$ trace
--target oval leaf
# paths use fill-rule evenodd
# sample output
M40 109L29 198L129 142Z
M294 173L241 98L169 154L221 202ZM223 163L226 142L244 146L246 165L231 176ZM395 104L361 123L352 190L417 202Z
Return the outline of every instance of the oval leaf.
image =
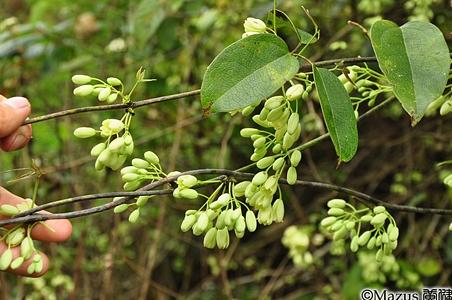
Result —
M296 74L299 68L299 61L289 53L288 48L283 40L272 34L256 34L240 40L225 48L214 60L207 69L201 88L201 103L204 110L208 112L227 112L243 108L271 95Z
M442 94L446 86L450 63L448 47L440 30L431 23L417 21L409 22L399 28L395 23L386 20L382 20L374 23L370 31L371 40L380 68L393 86L394 93L406 111L411 117L413 126L420 121L424 114L428 105Z
M333 73L326 69L313 67L315 84L317 89L324 119L329 132L337 154L340 160L346 162L351 160L357 151L358 143L358 138L357 123L352 104L349 95L340 81Z

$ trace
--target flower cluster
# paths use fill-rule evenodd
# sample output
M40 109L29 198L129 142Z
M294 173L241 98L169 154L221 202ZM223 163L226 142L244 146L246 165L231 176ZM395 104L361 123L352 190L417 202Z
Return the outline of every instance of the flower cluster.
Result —
M35 249L33 241L30 235L32 229L34 225L23 225L21 224L6 230L4 234L0 235L0 241L4 241L8 248L0 255L0 270L4 271L9 268L16 269L23 265L24 262L31 259L31 263L27 267L27 274L40 273L43 269L43 259L41 253ZM31 199L26 199L26 201L17 205L4 204L0 206L0 215L8 217L12 217L22 212L29 210L35 206ZM15 247L20 247L19 256L14 257L12 249Z
M115 119L107 119L103 121L99 130L89 127L80 127L74 130L74 135L79 138L87 138L92 137L98 134L102 137L106 139L104 142L96 144L91 150L91 156L96 157L95 168L100 171L107 167L111 168L113 170L117 170L123 165L126 160L133 152L134 148L134 144L132 136L129 130L130 123L133 115L128 111L121 120Z
M309 250L310 240L310 232L309 228L292 225L285 230L282 238L282 242L285 247L289 249L289 256L292 260L296 267L305 268L313 264L314 260L312 254Z
M358 210L343 199L333 199L328 202L328 216L321 221L320 225L333 235L333 241L344 240L349 236L351 239L350 248L352 252L357 252L360 247L365 247L370 250L377 249L376 256L376 261L382 261L383 257L391 254L393 250L397 247L397 242L399 234L399 230L392 216L386 210L384 206L375 206L372 211L368 208ZM371 228L367 230L362 229L366 226Z

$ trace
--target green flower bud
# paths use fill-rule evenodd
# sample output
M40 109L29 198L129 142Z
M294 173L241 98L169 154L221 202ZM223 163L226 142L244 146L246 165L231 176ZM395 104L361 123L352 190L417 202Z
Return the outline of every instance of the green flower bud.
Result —
M21 242L20 249L20 255L25 259L26 259L30 258L33 250L33 242L31 238L27 237Z
M368 214L364 215L360 218L361 223L362 222L370 222L372 220L373 216Z
M112 157L114 155L109 148L106 148L106 149L102 151L98 157L98 160L103 164L107 166L109 165Z
M281 106L276 108L272 110L271 110L267 116L267 121L272 122L273 122L279 119L283 114L285 107L283 106Z
M371 250L375 247L376 243L376 239L375 237L371 237L368 242L367 245L367 249Z
M343 221L339 220L337 221L333 224L332 224L330 229L333 231L337 231L341 229L343 227L345 227L345 225Z
M377 206L373 208L373 212L376 214L378 214L386 212L386 208L383 206Z
M343 239L346 235L347 234L347 230L345 226L343 226L343 227L334 233L333 238L334 241L337 241Z
M73 90L73 94L77 96L87 96L91 94L93 92L94 88L92 85L83 85L78 87Z
M190 230L196 222L197 220L196 216L193 214L189 214L191 215L186 215L183 220L181 224L181 231L186 232Z
M240 134L241 136L246 138L250 137L255 134L258 134L259 132L259 130L255 128L243 128L240 132Z
M199 215L199 216L195 225L193 226L197 228L195 229L200 232L204 232L207 229L209 221L208 214L205 212L201 212Z
M291 164L293 167L297 167L301 160L301 158L302 156L300 151L298 150L296 150L291 154L290 159Z
M7 204L4 204L0 206L0 214L6 216L13 216L19 213L19 209L15 206Z
M109 87L104 87L106 88L102 88L99 93L98 98L99 101L103 101L107 100L111 93L111 88Z
M150 163L156 165L158 165L160 163L159 158L154 152L150 151L146 151L144 154L145 159Z
M388 216L384 213L380 213L376 215L375 215L370 222L370 223L376 227L379 227L383 225L387 217Z
M345 226L347 230L351 230L355 228L355 222L353 221L346 221L345 224Z
M252 183L257 186L261 185L266 181L268 177L268 173L265 171L261 171L254 175L253 180L252 178Z
M281 144L279 143L278 143L274 145L272 149L272 152L275 154L277 154L281 152L282 148Z
M351 243L350 248L352 252L357 252L359 247L358 238L358 236L354 236L351 241Z
M272 207L270 206L268 207L266 207L259 210L258 213L257 219L260 224L265 225L269 225L271 224L273 220L272 215Z
M265 137L261 137L259 138L253 142L253 147L256 148L261 148L265 146L266 139Z
M234 232L237 238L241 239L244 235L245 233L245 231L238 231L234 229Z
M221 204L221 206L227 205L231 199L231 197L229 193L225 193L221 195L220 195L217 200L217 202Z
M211 249L215 248L216 244L216 240L217 230L214 226L207 231L207 232L204 237L203 244L205 248Z
M346 201L345 201L342 199L333 199L328 201L327 206L331 208L344 208L346 205Z
M11 266L10 264L11 269L15 270L16 269L22 265L24 261L24 258L22 257L18 257L12 261Z
M118 98L118 94L117 93L113 93L109 95L106 100L107 100L107 103L110 104L114 103L117 99ZM98 98L100 94L101 93L99 93Z
M180 190L180 196L184 198L191 199L196 199L198 196L198 192L196 190L192 189L182 189L184 190Z
M265 182L263 186L266 189L272 192L273 194L276 190L278 185L278 178L274 175L273 175L269 177L268 178Z
M244 25L245 32L250 33L248 32L265 33L266 31L266 25L262 20L250 17L248 17L245 21L243 27Z
M275 160L272 166L273 170L276 171L280 170L283 167L285 159L283 158L285 157L279 157L279 158Z
M244 181L234 185L234 186L233 190L236 197L242 197L244 194L247 187L251 182L249 181Z
M282 96L275 96L270 98L265 102L264 106L266 109L271 110L278 108L283 102L284 101L284 97Z
M74 130L74 135L79 138L88 138L93 136L96 135L96 131L94 128L86 127L80 127Z
M110 142L109 146L108 146L111 151L113 152L117 152L121 151L122 148L125 147L125 142L123 137L119 137Z
M246 198L250 198L255 194L257 190L257 186L254 184L252 183L248 185L245 190L245 194L244 194Z
M251 210L248 210L246 213L245 218L246 226L248 230L248 231L253 232L255 231L257 227L257 223L255 215Z
M376 260L377 262L381 262L383 258L384 254L382 250L383 249L379 249L376 254Z
M132 160L132 165L137 168L140 169L144 169L150 167L150 163L145 160L138 158L136 158Z
M107 83L113 86L118 86L122 84L121 80L117 78L113 77L108 77L107 79Z
M256 152L254 153L253 154L250 158L251 161L257 161L264 157L266 154L266 152L264 151L257 153Z
M295 84L287 89L286 94L287 99L290 101L292 101L297 100L301 98L304 91L304 86L301 84Z
M99 156L102 151L105 150L106 146L106 144L104 143L100 143L96 145L91 149L90 155L94 157L95 157Z
M133 210L130 214L128 220L131 223L136 223L140 215L140 211L138 207L137 209Z
M234 209L231 217L233 222L237 221L242 215L242 211L240 207L239 207L235 209Z
M227 228L225 228L217 230L216 235L216 243L218 248L221 249L226 249L229 245L229 233Z
M273 164L274 160L275 160L273 156L268 156L270 157L265 157L259 160L256 165L259 169L265 169L271 165Z
M33 274L35 271L35 267L36 265L32 263L32 264L29 265L27 269L27 273L29 274Z
M244 217L240 215L237 219L234 226L234 230L237 232L244 232L246 228L246 222Z
M382 235L382 243L385 244L389 243L389 237L387 233L385 231Z
M38 261L39 262L36 262L35 266L35 270L33 270L37 273L38 273L42 272L43 268L43 263L42 259Z
M130 173L136 173L139 169L133 166L129 166L122 168L120 174L121 172L121 176L122 175Z
M394 227L389 231L388 232L389 240L393 242L394 242L395 240L396 242L399 237L399 228L395 227Z
M269 112L270 112L270 110L264 107L261 111L259 115L259 119L263 121L265 121L267 117Z
M225 221L225 217L227 213L227 210L223 210L219 215L216 221L215 227L218 229L221 229L225 227L226 226Z
M292 166L288 168L287 175L287 180L288 184L293 185L296 183L297 179L297 172L295 167Z
M113 211L114 211L115 214L118 214L123 212L127 210L129 206L128 204L121 204L117 206L116 206Z
M326 227L330 226L336 222L337 218L333 216L331 216L324 218L320 223L320 224L322 227Z
M5 271L10 266L13 257L12 250L8 248L8 249L4 251L2 255L0 257L0 269L1 271Z
M225 225L229 227L229 226L233 225L233 220L232 216L233 214L233 210L231 209L227 209L225 215L224 219Z
M255 107L253 106L248 106L244 108L241 112L243 116L248 116L252 114L255 109Z
M126 191L132 191L137 189L140 185L141 184L140 181L136 181L132 182L127 182L123 185L123 189Z
M287 128L287 132L292 135L293 134L294 134L296 130L299 123L299 114L295 112L291 114L289 118Z
M74 84L81 85L87 84L92 81L92 77L85 75L75 75L73 76L72 77L72 81Z
M328 210L328 215L335 216L340 216L344 214L346 212L343 209L334 207Z
M125 182L130 182L138 180L140 177L140 175L135 173L127 173L122 176L122 180Z
M198 183L198 181L196 177L192 175L183 175L179 177L178 177L177 181L178 185L190 188L194 186Z
M283 199L277 199L274 203L272 207L273 222L274 221L279 223L283 221L284 217L284 204L282 200Z
M10 247L15 247L21 243L24 239L26 235L25 234L25 229L21 227L18 228L11 232L7 235L5 240L6 244Z
M361 246L363 246L368 243L369 240L371 236L371 231L366 231L359 237L358 242L358 244Z
M148 196L139 196L137 199L136 203L138 207L141 207L147 204L148 200L152 197Z

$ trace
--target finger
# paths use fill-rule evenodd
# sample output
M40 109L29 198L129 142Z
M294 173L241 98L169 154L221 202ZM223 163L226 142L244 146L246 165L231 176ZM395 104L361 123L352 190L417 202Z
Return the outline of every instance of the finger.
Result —
M24 125L26 126L22 126L10 135L0 140L0 147L5 151L12 151L17 150L22 148L28 143L32 136L32 129L31 125Z
M43 268L41 272L37 273L30 274L26 271L28 267L32 262L33 257L30 258L24 261L21 266L14 270L13 271L10 267L7 271L11 273L23 276L30 277L39 277L43 275L47 272L49 265L49 261L48 256L41 252L40 255L42 256L43 262ZM16 247L11 249L13 254L13 260L18 257L20 256L20 247ZM7 248L6 244L4 242L0 242L0 256Z
M13 97L0 102L0 138L6 137L14 132L24 121L28 117L31 112L31 108L30 104L26 98L20 97Z
M62 242L68 239L72 232L72 225L68 220L62 219L60 220L48 220L44 222L44 224L39 223L33 227L31 234L32 238L38 240L48 242ZM5 204L16 205L25 202L24 199L11 193L4 188L0 187L0 205ZM39 213L47 213L49 212L42 211ZM5 219L5 217L0 217L0 219Z

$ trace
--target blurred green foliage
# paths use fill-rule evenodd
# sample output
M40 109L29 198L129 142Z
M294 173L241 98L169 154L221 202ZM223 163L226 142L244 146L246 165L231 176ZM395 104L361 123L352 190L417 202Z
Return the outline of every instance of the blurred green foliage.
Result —
M284 223L259 230L238 243L235 239L227 252L206 250L197 238L179 231L184 210L197 204L163 197L150 202L138 224L131 225L110 212L74 220L74 235L65 245L42 245L52 259L49 273L43 279L23 279L0 273L0 296L9 299L76 299L222 299L229 288L236 299L355 299L360 287L377 286L411 289L421 286L451 285L452 239L444 218L402 214L396 216L401 232L400 248L396 255L399 273L382 281L368 279L365 271L370 267L351 256L336 256L328 253L329 244L321 239L321 233L312 236L309 251L313 253L315 263L307 268L294 265L281 241L284 229L291 225L315 225L322 218L324 203L332 194L309 189L296 188L284 190L289 212ZM34 116L69 108L95 105L95 101L74 97L70 77L74 74L88 74L102 78L113 75L128 83L133 82L136 70L142 66L147 70L147 76L158 81L140 86L135 100L200 88L205 68L223 48L241 37L243 20L249 16L265 18L274 1L258 0L174 0L107 1L69 0L1 0L0 8L0 93L7 96L24 95L31 100ZM413 129L399 107L395 105L360 125L360 150L353 162L336 170L334 149L328 144L322 144L306 153L301 173L303 178L343 184L392 202L441 207L450 203L451 193L439 181L435 163L449 158L452 149L450 117L430 117ZM251 146L237 134L247 121L221 113L203 120L199 99L193 97L139 109L132 129L138 143L135 157L150 149L154 150L171 169L184 170L206 167L238 167L247 164ZM346 24L349 19L368 27L377 18L384 17L400 24L413 19L429 20L441 28L451 46L452 10L448 1L428 0L393 1L389 0L296 1L279 1L278 8L287 12L300 28L312 33L312 25L302 12L301 5L309 9L321 29L321 41L309 48L306 55L316 60L373 54L370 44L359 28ZM82 114L35 124L32 144L21 152L1 155L0 166L2 171L31 166L31 159L35 159L46 173L40 186L38 203L42 203L71 196L97 192L122 190L118 174L95 172L85 144L72 138L73 129L82 125L97 124L107 116L120 116L120 111ZM309 140L323 131L318 103L310 101L309 112L301 122L307 129L302 138ZM31 197L33 180L23 180L13 185L7 182L21 173L11 172L2 175L2 185L24 197ZM99 200L63 208L68 211L106 202ZM285 37L293 49L296 41Z

